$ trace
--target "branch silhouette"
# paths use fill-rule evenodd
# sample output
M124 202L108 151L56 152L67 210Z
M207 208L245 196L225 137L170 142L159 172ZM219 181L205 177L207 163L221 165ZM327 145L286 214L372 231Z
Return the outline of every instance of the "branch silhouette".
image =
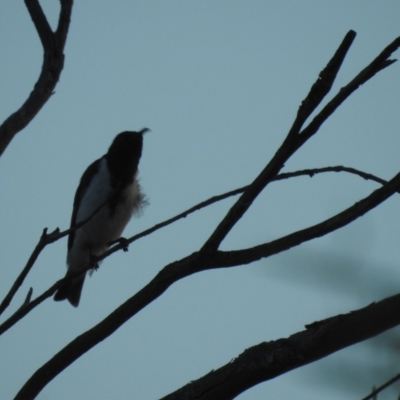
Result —
M67 345L33 374L21 389L15 399L34 398L50 381L82 355L112 334L127 321L166 291L172 284L183 278L204 270L228 267L249 263L292 247L301 243L301 236L305 235L303 241L311 240L311 236L318 237L331 232L348 224L375 207L399 190L400 184L400 173L380 188L374 191L368 196L346 210L329 219L302 231L296 232L273 242L250 249L228 252L217 251L206 255L201 252L196 252L178 261L173 262L165 267L144 287L95 326L79 336Z
M54 242L66 236L71 232L82 226L90 220L104 205L103 203L91 216L77 224L71 228L61 232L57 229L48 235L46 227L38 243L24 268L5 297L0 305L0 315L7 307L33 266L42 250L49 244ZM0 325L0 335L11 327L47 298L52 296L59 287L80 274L92 268L92 264L88 264L78 271L58 281L38 297L32 301L28 301L11 316L4 323ZM127 239L129 245L135 241L169 225L191 214L215 203L243 192L249 186L245 186L240 188L214 196L197 204L181 213ZM345 172L359 176L367 180L371 180L385 185L387 181L374 175L354 168L342 166L332 166L330 167L307 169L292 172L282 173L275 177L272 181L279 181L296 177L305 176L313 177L315 175L330 172ZM123 250L123 245L117 244L98 257L94 261L101 261L117 251ZM247 249L240 252L251 252L251 249ZM241 253L242 258L245 253Z
M333 97L314 118L307 127L300 131L302 123L320 103L331 87L336 77L338 71L355 37L355 31L349 31L342 42L335 54L321 73L307 96L303 101L298 115L293 125L278 151L264 169L231 208L203 246L201 252L206 253L216 251L226 236L251 205L255 199L279 172L290 157L309 139L317 132L322 125L343 102L357 89L377 73L396 61L388 59L394 51L400 47L400 36L390 44L365 68Z
M64 49L69 27L72 8L73 0L60 0L61 4L58 25L56 31L52 32L49 24L38 1L39 0L25 0L25 4L27 8L38 34L42 44L44 52L43 62L40 75L31 93L21 107L7 118L0 127L0 157L16 134L28 125L41 109L53 93L55 87L59 79L64 63Z
M180 389L162 398L161 400L212 400L216 399L227 400L232 399L251 387L327 356L339 350L375 336L400 324L400 314L392 312L400 307L400 293L361 309L306 325L306 330L294 334L289 337L258 344L246 350L231 362L186 385ZM372 398L368 396L364 400Z
M204 270L231 266L251 262L331 232L351 222L372 209L398 191L400 186L400 173L385 184L357 203L338 214L320 223L269 243L249 249L230 252L218 251L219 245L236 223L244 214L258 195L277 175L287 160L312 136L316 133L326 119L361 85L381 70L392 64L394 60L388 60L389 55L400 46L400 38L396 39L372 62L334 97L317 115L304 130L300 132L301 126L314 109L318 106L331 87L346 54L355 36L351 30L346 36L333 57L321 74L301 106L301 116L295 119L296 129L291 129L275 155L256 179L249 185L200 250L180 260L167 265L154 277L152 281L96 325L73 340L34 373L21 389L15 399L33 398L57 375L82 355L114 332L123 324L167 290L172 284L185 277ZM324 347L319 340L309 341L306 355L310 362L338 349L368 338L369 333L358 329L365 321L362 317L360 324L356 326L355 332L358 336L348 335L346 328L353 326L347 318L338 317L339 334L332 335L332 330L320 328L321 322L307 327L331 340ZM400 319L397 315L387 317L383 312L390 313L393 308L377 307L380 311L377 315L373 307L368 319L374 315L376 323L370 328L374 335L399 323ZM377 304L388 304L389 299ZM299 357L294 357L300 366ZM232 397L218 397L222 399Z
M21 286L26 277L32 268L43 249L48 245L57 241L86 224L106 205L108 201L113 195L117 189L117 187L110 195L91 215L68 229L61 232L58 227L52 232L48 234L47 232L47 228L44 229L38 243L33 251L26 264L0 305L0 316L11 302L16 293ZM69 280L79 275L78 273L70 274L68 280L63 279L57 282L56 288L58 289L60 285L65 283ZM93 264L93 262L85 269L86 270L91 268ZM29 303L25 302L24 304L26 307Z
M379 393L399 380L400 380L400 374L398 374L392 378L377 388L373 390L370 394L362 399L363 400L372 400L377 399L377 394Z

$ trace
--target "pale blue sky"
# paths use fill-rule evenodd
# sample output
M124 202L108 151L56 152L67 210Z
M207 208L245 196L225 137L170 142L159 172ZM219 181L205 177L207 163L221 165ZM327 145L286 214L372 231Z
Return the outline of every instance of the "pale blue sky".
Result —
M2 298L30 255L44 227L68 228L75 189L86 166L105 152L114 136L121 131L148 127L140 169L141 183L151 203L142 216L129 224L123 236L130 236L207 198L250 182L275 152L291 124L301 101L349 29L358 34L335 84L334 93L400 34L400 2L394 1L210 1L122 1L88 0L75 2L66 49L66 62L55 94L29 126L18 134L0 160L0 217L2 226L0 292ZM302 329L305 324L360 307L397 291L400 274L398 266L400 231L398 198L394 198L345 229L286 253L248 266L197 274L175 284L164 295L58 376L39 396L40 400L95 399L156 399L222 365L251 345L287 336ZM85 285L79 309L48 300L0 338L1 398L11 399L33 372L70 341L108 315L116 307L147 283L164 265L197 250L233 202L231 198L133 244L129 252L113 255ZM358 90L323 127L287 164L285 170L345 164L389 179L400 170L400 63L396 63ZM341 174L334 174L271 184L223 243L223 249L240 248L261 243L329 217L374 189L378 185ZM389 358L365 345L359 345L257 387L238 397L242 400L275 399L356 399L365 396L370 388L399 372L385 369ZM18 108L32 88L41 68L42 48L23 1L2 0L0 7L0 120ZM66 239L44 250L8 314L20 305L30 285L37 296L65 274ZM58 0L41 1L54 26L58 11ZM360 379L354 386L347 386L347 380Z

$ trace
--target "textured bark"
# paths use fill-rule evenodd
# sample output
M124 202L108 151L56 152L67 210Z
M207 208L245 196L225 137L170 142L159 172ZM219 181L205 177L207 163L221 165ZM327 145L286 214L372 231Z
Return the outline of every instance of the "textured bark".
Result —
M173 393L161 399L164 400L187 400L191 399L202 400L226 400L231 399L248 389L260 383L274 378L289 371L310 363L327 356L339 350L377 335L400 324L400 293L356 311L326 319L306 326L306 330L292 335L288 338L262 343L246 350L234 360L224 366L185 386Z

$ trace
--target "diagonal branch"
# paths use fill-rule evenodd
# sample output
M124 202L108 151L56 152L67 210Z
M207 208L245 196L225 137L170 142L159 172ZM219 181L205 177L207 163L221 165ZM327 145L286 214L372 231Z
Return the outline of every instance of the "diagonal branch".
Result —
M356 36L356 32L350 30L346 35L341 44L330 61L321 73L320 73L318 78L311 88L309 93L300 106L295 120L289 132L288 136L296 135L299 133L302 126L306 120L318 106L331 89L338 72L350 47Z
M311 240L325 235L343 227L368 212L387 199L400 189L400 172L383 186L345 210L322 222L312 226L267 243L243 250L217 252L216 262L219 268L223 266L228 267L251 263L258 260L281 252Z
M165 267L155 276L151 282L115 310L99 323L72 341L61 350L51 359L35 372L25 384L15 399L33 398L55 377L82 355L116 331L119 327L160 296L174 283L183 278L204 270L229 266L228 261L233 265L239 265L236 261L235 252L215 252L205 257L203 253L197 252L191 255L170 264ZM316 226L309 228L316 238L347 224L385 200L400 188L400 172L385 185L348 209L334 217L322 223L320 228ZM301 243L300 232L288 236L286 246L289 248ZM310 235L305 235L303 242L310 239ZM275 249L273 254L280 252ZM248 257L246 262L251 262ZM345 212L345 217L341 216ZM292 244L288 241L292 239ZM259 254L261 259L263 254Z
M54 40L54 36L50 26L44 13L40 5L38 0L25 0L25 4L27 8L36 29L42 44L44 50L52 50L55 45Z
M246 350L231 362L186 385L180 389L162 398L161 400L229 400L259 383L267 381L292 370L316 361L337 351L375 336L400 324L400 314L392 311L400 309L400 293L361 309L306 325L306 330L294 334L287 338L261 343Z
M11 302L13 298L33 266L40 254L46 246L57 241L73 232L87 223L104 207L115 193L118 188L116 188L107 199L96 208L91 215L76 224L70 228L61 232L57 228L49 234L47 232L47 228L44 229L38 243L33 251L26 264L0 305L0 316ZM71 279L79 275L83 271L78 270L77 273L68 275L68 279ZM93 262L87 266L86 270L91 269ZM60 283L65 283L64 280L57 282ZM29 306L31 307L34 305L29 302ZM24 316L27 313L25 307ZM60 287L58 284L56 288ZM15 313L18 314L19 310ZM0 329L1 330L1 324Z
M42 68L40 75L32 91L23 105L6 119L0 127L0 157L16 134L28 125L51 96L58 81L64 64L64 48L69 26L73 0L60 0L61 6L58 26L55 35L52 31L40 5L38 0L25 0L25 4L35 26L44 49L44 54Z
M398 374L392 378L377 388L373 390L372 391L369 395L363 398L362 400L372 400L377 399L377 394L384 390L385 389L390 386L394 383L400 380L400 374Z
M47 235L47 228L45 228L36 246L28 260L25 266L17 278L7 294L4 298L0 305L0 315L5 311L11 302L16 293L21 286L23 282L33 266L41 252L48 244L53 242L58 239L54 239L59 233L58 228L54 231Z
M220 201L244 192L250 185L247 185L212 197L195 205L181 213L131 237L126 240L130 244L139 239L146 236L179 220L184 218L193 213ZM296 177L305 176L313 177L315 175L330 172L347 172L347 173L359 176L366 180L371 180L383 185L387 183L387 181L377 176L351 167L341 166L330 166L326 167L305 169L291 172L282 173L273 178L270 182L274 182ZM117 244L97 258L97 261L103 260L112 254L123 249L123 244ZM400 189L396 192L400 193Z
M90 216L73 227L60 233L57 228L53 233L47 234L45 229L39 242L28 261L25 267L18 277L11 289L0 305L0 315L10 303L13 297L27 275L40 253L47 244L53 243L89 221L100 209L104 205L100 205L100 207ZM24 305L23 309L18 310L0 325L0 335L11 327L47 298L52 296L61 285L67 283L67 279L71 279L92 267L92 264L88 264L74 274L72 274L62 280L58 281L50 288L32 301ZM129 244L160 229L178 220L186 217L190 214L221 200L238 194L244 191L246 186L210 198L169 219L127 239ZM277 181L307 175L311 177L317 174L329 172L347 172L361 177L367 180L372 180L381 184L386 184L386 181L376 176L353 168L342 166L327 167L301 170L297 171L279 174L273 181ZM122 249L122 245L119 244L114 246L97 258L97 261L103 260L112 254ZM220 267L223 261L223 257L228 254L232 258L232 252L217 252L220 259L217 263ZM252 249L240 250L243 252L249 251L251 253ZM273 254L266 251L265 256Z
M393 52L397 50L400 46L400 37L397 37L394 41L387 46L381 53L350 82L339 91L334 97L321 111L300 134L302 138L301 143L303 143L316 133L321 126L352 93L369 80L377 73L386 68L398 60L389 59Z
M279 172L290 157L310 138L314 135L326 120L344 101L348 97L362 84L372 77L381 70L392 64L395 60L387 60L391 53L397 49L400 45L400 36L383 50L379 56L373 61L344 88L335 96L300 134L295 135L295 132L291 130L281 146L268 164L231 208L201 249L201 253L208 254L217 250L224 239L230 231L252 204L255 199ZM336 58L336 54L329 63L337 62L340 66L342 58ZM342 46L345 50L352 43L350 41L347 46ZM349 41L347 34L343 42ZM322 100L323 96L321 95L316 98ZM332 75L332 83L334 78L337 75Z
M73 0L64 1L60 0L61 6L58 24L55 34L56 42L59 47L64 49L69 29L71 14L72 12Z

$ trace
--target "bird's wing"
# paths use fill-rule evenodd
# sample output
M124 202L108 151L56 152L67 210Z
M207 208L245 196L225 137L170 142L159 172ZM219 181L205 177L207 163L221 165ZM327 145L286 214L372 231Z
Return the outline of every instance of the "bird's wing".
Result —
M76 223L76 219L80 203L90 185L91 180L95 176L99 169L101 158L92 163L85 171L82 176L78 187L75 194L72 214L70 227L73 227ZM72 247L75 235L75 230L69 234L68 241L68 252Z

